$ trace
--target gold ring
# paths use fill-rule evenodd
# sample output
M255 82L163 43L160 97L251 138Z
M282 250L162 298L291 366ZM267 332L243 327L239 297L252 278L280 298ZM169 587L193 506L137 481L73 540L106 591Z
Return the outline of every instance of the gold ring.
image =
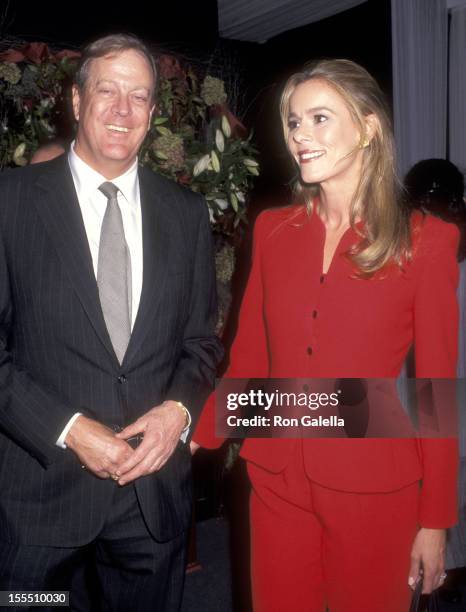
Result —
M115 474L110 474L110 476L114 481L118 481L119 480L119 476Z

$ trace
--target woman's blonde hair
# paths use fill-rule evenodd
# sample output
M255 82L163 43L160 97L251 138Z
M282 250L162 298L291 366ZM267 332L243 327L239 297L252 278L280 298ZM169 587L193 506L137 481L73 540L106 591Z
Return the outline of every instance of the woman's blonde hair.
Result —
M294 74L288 79L281 97L280 110L286 143L288 143L289 127L288 129L290 99L297 86L312 79L323 80L337 91L344 100L361 135L360 146L363 150L362 170L359 182L351 202L350 215L350 224L362 237L360 244L349 254L363 276L370 276L390 261L394 261L400 265L411 257L411 247L408 212L402 204L400 184L396 176L394 154L394 143L390 117L385 97L377 83L365 69L352 61L343 59L322 60L306 65L301 72ZM296 194L305 202L310 214L314 199L319 193L319 184L305 185L298 179L295 185ZM371 138L367 143L365 117L372 114L377 118ZM365 223L362 231L356 228L356 219L360 219Z

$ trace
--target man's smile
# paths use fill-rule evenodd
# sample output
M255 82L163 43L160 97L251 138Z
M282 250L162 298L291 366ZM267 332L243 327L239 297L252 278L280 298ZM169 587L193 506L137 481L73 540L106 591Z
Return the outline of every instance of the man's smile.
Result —
M105 126L108 130L113 131L127 133L130 131L130 128L127 128L127 127L110 124L105 124Z

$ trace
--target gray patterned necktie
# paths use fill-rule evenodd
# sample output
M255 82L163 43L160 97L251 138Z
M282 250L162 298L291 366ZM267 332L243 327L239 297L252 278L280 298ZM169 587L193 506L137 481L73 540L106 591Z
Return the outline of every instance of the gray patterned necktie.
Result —
M98 188L108 199L107 205L102 224L99 247L97 274L97 281L101 305L107 329L119 362L122 363L131 335L131 292L132 286L130 253L125 238L122 217L117 198L118 189L112 182L105 182Z

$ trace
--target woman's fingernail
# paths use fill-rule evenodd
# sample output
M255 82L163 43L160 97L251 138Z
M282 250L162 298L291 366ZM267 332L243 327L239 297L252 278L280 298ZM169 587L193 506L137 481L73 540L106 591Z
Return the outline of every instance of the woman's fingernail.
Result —
M410 576L408 580L408 584L411 588L412 587L414 586L416 581L415 581L414 577Z

